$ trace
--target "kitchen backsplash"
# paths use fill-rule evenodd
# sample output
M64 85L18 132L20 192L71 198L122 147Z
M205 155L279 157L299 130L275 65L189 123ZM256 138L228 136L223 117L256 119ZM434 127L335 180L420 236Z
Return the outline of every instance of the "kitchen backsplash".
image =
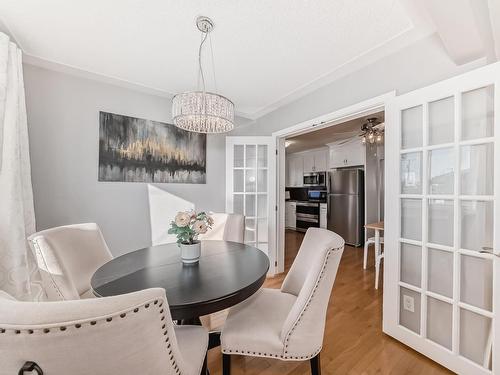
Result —
M308 188L304 188L298 187L297 188L291 187L287 187L285 190L290 192L290 200L307 201L308 199Z

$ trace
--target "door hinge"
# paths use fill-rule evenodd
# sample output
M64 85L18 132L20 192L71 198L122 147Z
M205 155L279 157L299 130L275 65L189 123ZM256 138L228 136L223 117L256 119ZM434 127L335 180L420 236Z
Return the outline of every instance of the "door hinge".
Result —
M278 154L278 150L276 148L275 153L277 156Z
M278 265L277 261L275 261L275 267L279 266Z
M275 211L278 211L278 206L276 204L275 209Z

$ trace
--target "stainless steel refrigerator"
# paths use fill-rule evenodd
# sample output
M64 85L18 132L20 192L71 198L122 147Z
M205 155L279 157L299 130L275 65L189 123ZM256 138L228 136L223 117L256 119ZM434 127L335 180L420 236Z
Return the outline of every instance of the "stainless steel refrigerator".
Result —
M347 169L343 170L337 170L329 172L328 181L328 219L327 223L328 229L342 236L347 244L355 246L361 246L364 242L364 172L359 169Z

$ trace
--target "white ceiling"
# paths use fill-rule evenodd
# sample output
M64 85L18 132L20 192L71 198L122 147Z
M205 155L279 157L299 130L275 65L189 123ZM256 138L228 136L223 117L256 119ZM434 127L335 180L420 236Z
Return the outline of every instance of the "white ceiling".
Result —
M318 148L324 147L328 144L359 136L361 133L361 126L365 123L367 118L376 117L379 121L384 122L385 120L385 113L382 111L359 118L351 120L321 129L285 139L289 143L285 153L292 153L305 151Z
M195 89L197 80L197 64L196 57L200 35L193 22L199 14L210 16L216 24L213 36L218 90L234 101L239 115L250 118L256 118L329 82L348 71L349 67L371 62L370 55L387 54L421 37L430 31L416 27L398 0L213 0L145 0L1 0L0 5L0 18L26 54L25 62L57 68L76 69L109 80L142 87L167 96L175 93ZM210 62L210 55L206 54L206 63Z

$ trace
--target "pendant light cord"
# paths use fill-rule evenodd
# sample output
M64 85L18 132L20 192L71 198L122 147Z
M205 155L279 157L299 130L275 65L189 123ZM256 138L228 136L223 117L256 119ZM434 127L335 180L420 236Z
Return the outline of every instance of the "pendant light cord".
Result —
M205 93L206 89L205 88L205 79L203 70L202 65L202 49L205 42L207 38L208 34L209 33L202 33L203 35L202 40L200 44L198 57L199 65L199 73L201 77L203 89L203 93Z
M218 91L216 78L215 67L215 63L213 47L211 35L209 35L210 48L211 52L212 66L214 83L215 93L219 92Z

